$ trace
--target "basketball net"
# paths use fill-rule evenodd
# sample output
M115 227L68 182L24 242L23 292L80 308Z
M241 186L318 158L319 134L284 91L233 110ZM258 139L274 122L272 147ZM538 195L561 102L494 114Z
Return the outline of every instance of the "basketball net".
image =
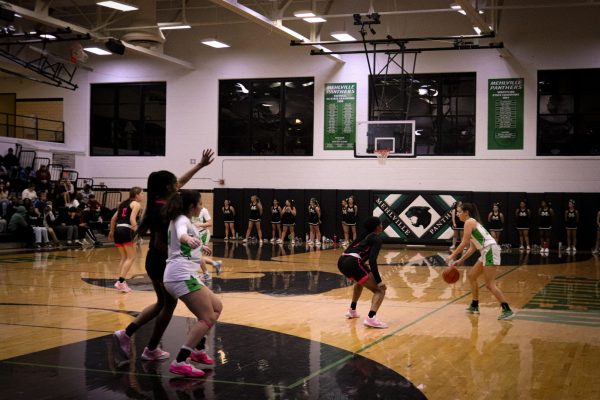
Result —
M84 63L87 61L88 57L87 53L84 50L81 44L79 43L74 43L71 47L70 61L74 64L78 63Z
M379 149L374 151L380 163L385 163L385 162L388 157L390 153L390 150L386 149Z

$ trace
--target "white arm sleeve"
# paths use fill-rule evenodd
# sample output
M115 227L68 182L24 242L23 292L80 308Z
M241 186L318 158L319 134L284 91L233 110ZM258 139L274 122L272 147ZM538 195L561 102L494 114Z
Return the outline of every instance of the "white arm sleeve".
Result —
M186 234L188 234L188 222L189 222L188 218L184 216L180 216L175 220L174 225L176 233L177 239L181 241L182 236Z

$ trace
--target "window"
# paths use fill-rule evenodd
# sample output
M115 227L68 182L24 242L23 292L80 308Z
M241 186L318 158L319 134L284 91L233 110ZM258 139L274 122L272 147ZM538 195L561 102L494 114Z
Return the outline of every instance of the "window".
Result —
M219 142L218 155L223 156L304 156L313 155L314 78L279 78L277 79L237 80L222 80L219 84Z
M162 82L155 83L135 83L95 84L91 85L91 102L90 151L91 156L165 156L166 94L166 83Z
M549 156L600 155L600 69L586 69L584 70L555 70L538 72L538 110L537 133L537 156Z
M369 94L369 120L416 120L416 155L475 155L475 117L476 73L447 73L449 74L382 75L372 76Z

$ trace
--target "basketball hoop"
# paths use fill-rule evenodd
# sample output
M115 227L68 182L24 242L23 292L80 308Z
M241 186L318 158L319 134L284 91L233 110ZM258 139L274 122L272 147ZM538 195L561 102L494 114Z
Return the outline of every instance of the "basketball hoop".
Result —
M376 155L379 160L383 160L387 159L390 153L390 150L388 149L377 149L379 150L375 150Z

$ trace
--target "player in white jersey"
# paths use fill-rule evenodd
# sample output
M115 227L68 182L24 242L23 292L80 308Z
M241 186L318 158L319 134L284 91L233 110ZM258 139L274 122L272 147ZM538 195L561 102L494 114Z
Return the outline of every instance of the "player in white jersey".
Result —
M471 288L473 298L471 304L466 311L472 314L479 314L479 293L477 280L480 275L483 274L486 286L498 300L501 304L502 308L502 312L498 318L502 320L510 319L513 313L509 306L503 293L495 284L496 266L500 265L500 248L494 239L478 220L479 214L475 205L471 203L464 203L457 207L457 214L461 221L464 222L464 230L462 240L450 256L446 258L446 262L453 268L461 264L473 254L476 250L480 250L481 256L467 274ZM458 260L453 261L455 257L461 254L468 245L471 244L467 251Z
M203 377L205 373L190 363L187 358L202 364L206 367L214 367L214 361L204 352L204 337L216 322L221 314L223 306L218 297L207 287L200 280L198 272L203 253L207 255L211 254L210 250L202 244L199 231L189 219L200 214L201 207L199 191L182 190L170 197L165 207L167 217L170 221L168 232L168 257L163 279L166 291L175 298L181 299L187 307L197 318L197 323L189 330L186 341L180 349L176 359L170 365L168 370L172 373L192 377Z
M211 236L209 228L212 227L212 220L209 211L205 208L203 206L198 217L192 217L191 221L198 229L201 241L203 246L207 246L210 240ZM203 272L202 280L206 282L212 279L211 275L208 271L206 264L213 265L218 276L220 273L222 262L214 260L209 257L203 257L200 265Z

